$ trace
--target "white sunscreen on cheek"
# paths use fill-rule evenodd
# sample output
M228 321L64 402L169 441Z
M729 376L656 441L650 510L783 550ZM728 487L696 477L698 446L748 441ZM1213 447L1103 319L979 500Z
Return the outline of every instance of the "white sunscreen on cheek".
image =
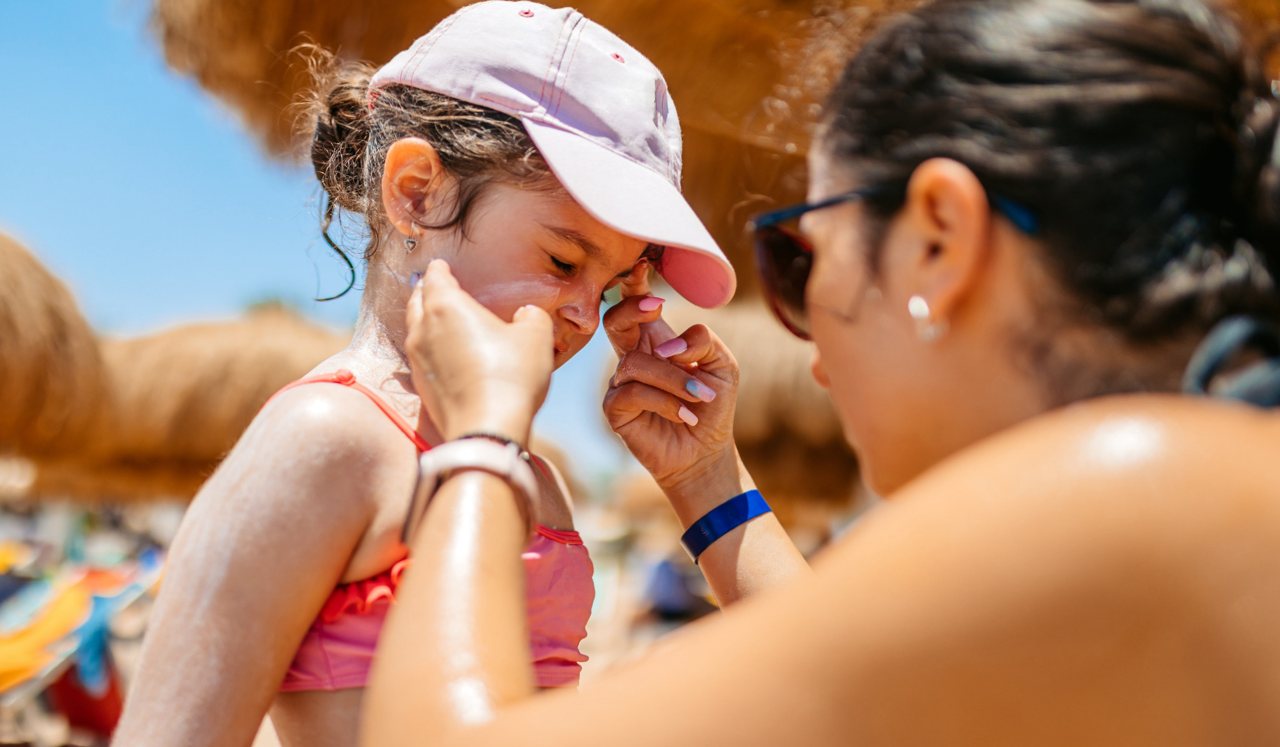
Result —
M549 275L524 275L507 281L488 283L471 291L471 295L484 306L492 311L513 311L523 306L530 305L548 310L554 307L561 294L568 286L568 282Z

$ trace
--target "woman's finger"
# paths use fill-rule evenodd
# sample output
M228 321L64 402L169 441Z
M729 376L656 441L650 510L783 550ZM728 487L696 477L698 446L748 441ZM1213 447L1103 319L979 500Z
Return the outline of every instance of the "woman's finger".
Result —
M516 310L511 322L512 326L520 329L525 333L538 339L550 342L554 335L554 324L549 314L542 308L531 305L526 305ZM543 344L547 351L551 349L549 345Z
M690 402L712 402L716 396L716 391L702 381L676 366L649 354L638 351L632 351L623 356L619 363L611 385L617 387L634 381L646 384Z
M645 413L653 413L669 421L694 426L699 422L698 417L687 404L669 393L639 382L631 382L611 389L607 392L604 401L604 411L611 428L616 431L632 422Z

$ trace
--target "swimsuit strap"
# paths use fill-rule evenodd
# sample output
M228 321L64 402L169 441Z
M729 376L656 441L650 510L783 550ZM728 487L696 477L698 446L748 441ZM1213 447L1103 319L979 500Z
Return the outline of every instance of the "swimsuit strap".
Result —
M432 447L406 419L393 409L375 392L357 381L355 375L349 370L341 369L335 372L314 375L290 383L273 395L272 400L284 392L302 385L317 383L331 383L344 385L364 394L414 443L420 453L426 451Z

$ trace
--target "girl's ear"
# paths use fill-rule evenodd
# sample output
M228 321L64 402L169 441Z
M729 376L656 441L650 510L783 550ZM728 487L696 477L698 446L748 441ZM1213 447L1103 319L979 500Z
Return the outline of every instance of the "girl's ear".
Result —
M422 138L405 138L394 143L388 151L381 186L382 202L388 219L396 229L408 237L414 233L414 224L423 222L423 217L439 204L441 193L447 183L447 173L435 148Z

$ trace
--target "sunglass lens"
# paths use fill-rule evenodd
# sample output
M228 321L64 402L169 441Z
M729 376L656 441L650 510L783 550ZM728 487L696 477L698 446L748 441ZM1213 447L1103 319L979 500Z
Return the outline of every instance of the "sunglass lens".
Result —
M764 286L774 311L784 325L795 335L809 340L805 300L805 289L812 266L812 250L802 238L780 227L770 226L756 230L756 248Z

